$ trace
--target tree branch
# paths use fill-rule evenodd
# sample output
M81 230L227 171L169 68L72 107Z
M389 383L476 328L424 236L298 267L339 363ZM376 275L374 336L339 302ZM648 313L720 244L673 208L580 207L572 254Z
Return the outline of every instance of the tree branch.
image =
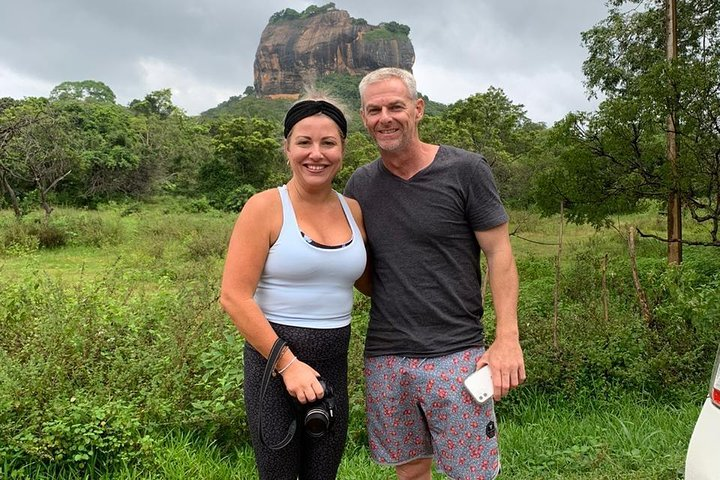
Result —
M636 227L636 230L641 237L646 238L651 238L662 242L669 243L681 243L687 245L695 246L699 246L720 247L720 241L708 242L704 242L692 241L683 239L675 240L670 240L666 238L663 238L653 234L647 234L643 233L640 229Z

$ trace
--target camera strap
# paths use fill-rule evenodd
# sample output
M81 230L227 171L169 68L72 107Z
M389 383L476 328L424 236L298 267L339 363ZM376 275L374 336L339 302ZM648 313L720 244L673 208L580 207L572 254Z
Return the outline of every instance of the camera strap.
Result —
M289 426L286 437L277 444L271 445L266 442L263 430L263 408L266 391L271 377L281 353L286 343L284 340L278 337L274 344L268 357L262 380L261 386L259 412L259 427L261 440L266 447L272 450L280 450L290 443L295 433L297 421L294 418Z

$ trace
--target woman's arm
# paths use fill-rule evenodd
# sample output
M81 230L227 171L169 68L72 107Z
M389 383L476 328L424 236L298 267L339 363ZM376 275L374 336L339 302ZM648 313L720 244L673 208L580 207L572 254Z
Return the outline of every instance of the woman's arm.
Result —
M354 285L356 289L367 296L371 296L371 269L370 271L371 263L370 254L368 250L366 265L364 272L356 281ZM354 219L360 230L365 244L367 247L367 240L362 213L359 203L354 199L345 197Z
M254 296L270 248L276 240L282 225L282 207L276 190L269 190L255 195L246 203L237 220L229 243L221 286L220 303L245 339L262 355L267 358L278 336L255 301ZM289 393L303 403L321 398L323 391L317 380L319 373L300 359L294 360L295 356L288 348L279 359L276 365L276 370L283 370L282 377Z

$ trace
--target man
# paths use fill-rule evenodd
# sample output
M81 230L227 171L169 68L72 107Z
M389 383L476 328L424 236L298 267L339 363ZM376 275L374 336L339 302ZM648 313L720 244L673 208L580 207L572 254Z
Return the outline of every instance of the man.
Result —
M363 123L379 147L380 158L356 171L347 183L345 194L361 203L366 228L371 265L372 301L365 351L366 401L371 455L379 464L394 465L399 480L430 480L433 457L439 469L454 479L494 479L500 469L493 399L481 405L471 399L461 382L476 369L489 364L494 384L494 400L498 400L525 380L523 355L519 342L517 315L518 277L509 239L508 218L497 193L489 166L480 155L447 146L424 143L419 138L418 125L424 113L424 101L418 98L414 77L407 71L385 67L367 75L360 84ZM487 257L490 286L497 320L495 341L485 350L484 345L479 259L481 249Z

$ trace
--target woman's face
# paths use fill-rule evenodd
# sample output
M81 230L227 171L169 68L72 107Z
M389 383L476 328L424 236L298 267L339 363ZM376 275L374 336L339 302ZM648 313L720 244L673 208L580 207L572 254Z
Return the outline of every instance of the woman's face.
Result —
M295 124L285 143L285 152L295 180L308 187L326 186L330 184L337 173L342 167L342 159L344 151L344 143L338 125L326 115L317 114L304 118Z

